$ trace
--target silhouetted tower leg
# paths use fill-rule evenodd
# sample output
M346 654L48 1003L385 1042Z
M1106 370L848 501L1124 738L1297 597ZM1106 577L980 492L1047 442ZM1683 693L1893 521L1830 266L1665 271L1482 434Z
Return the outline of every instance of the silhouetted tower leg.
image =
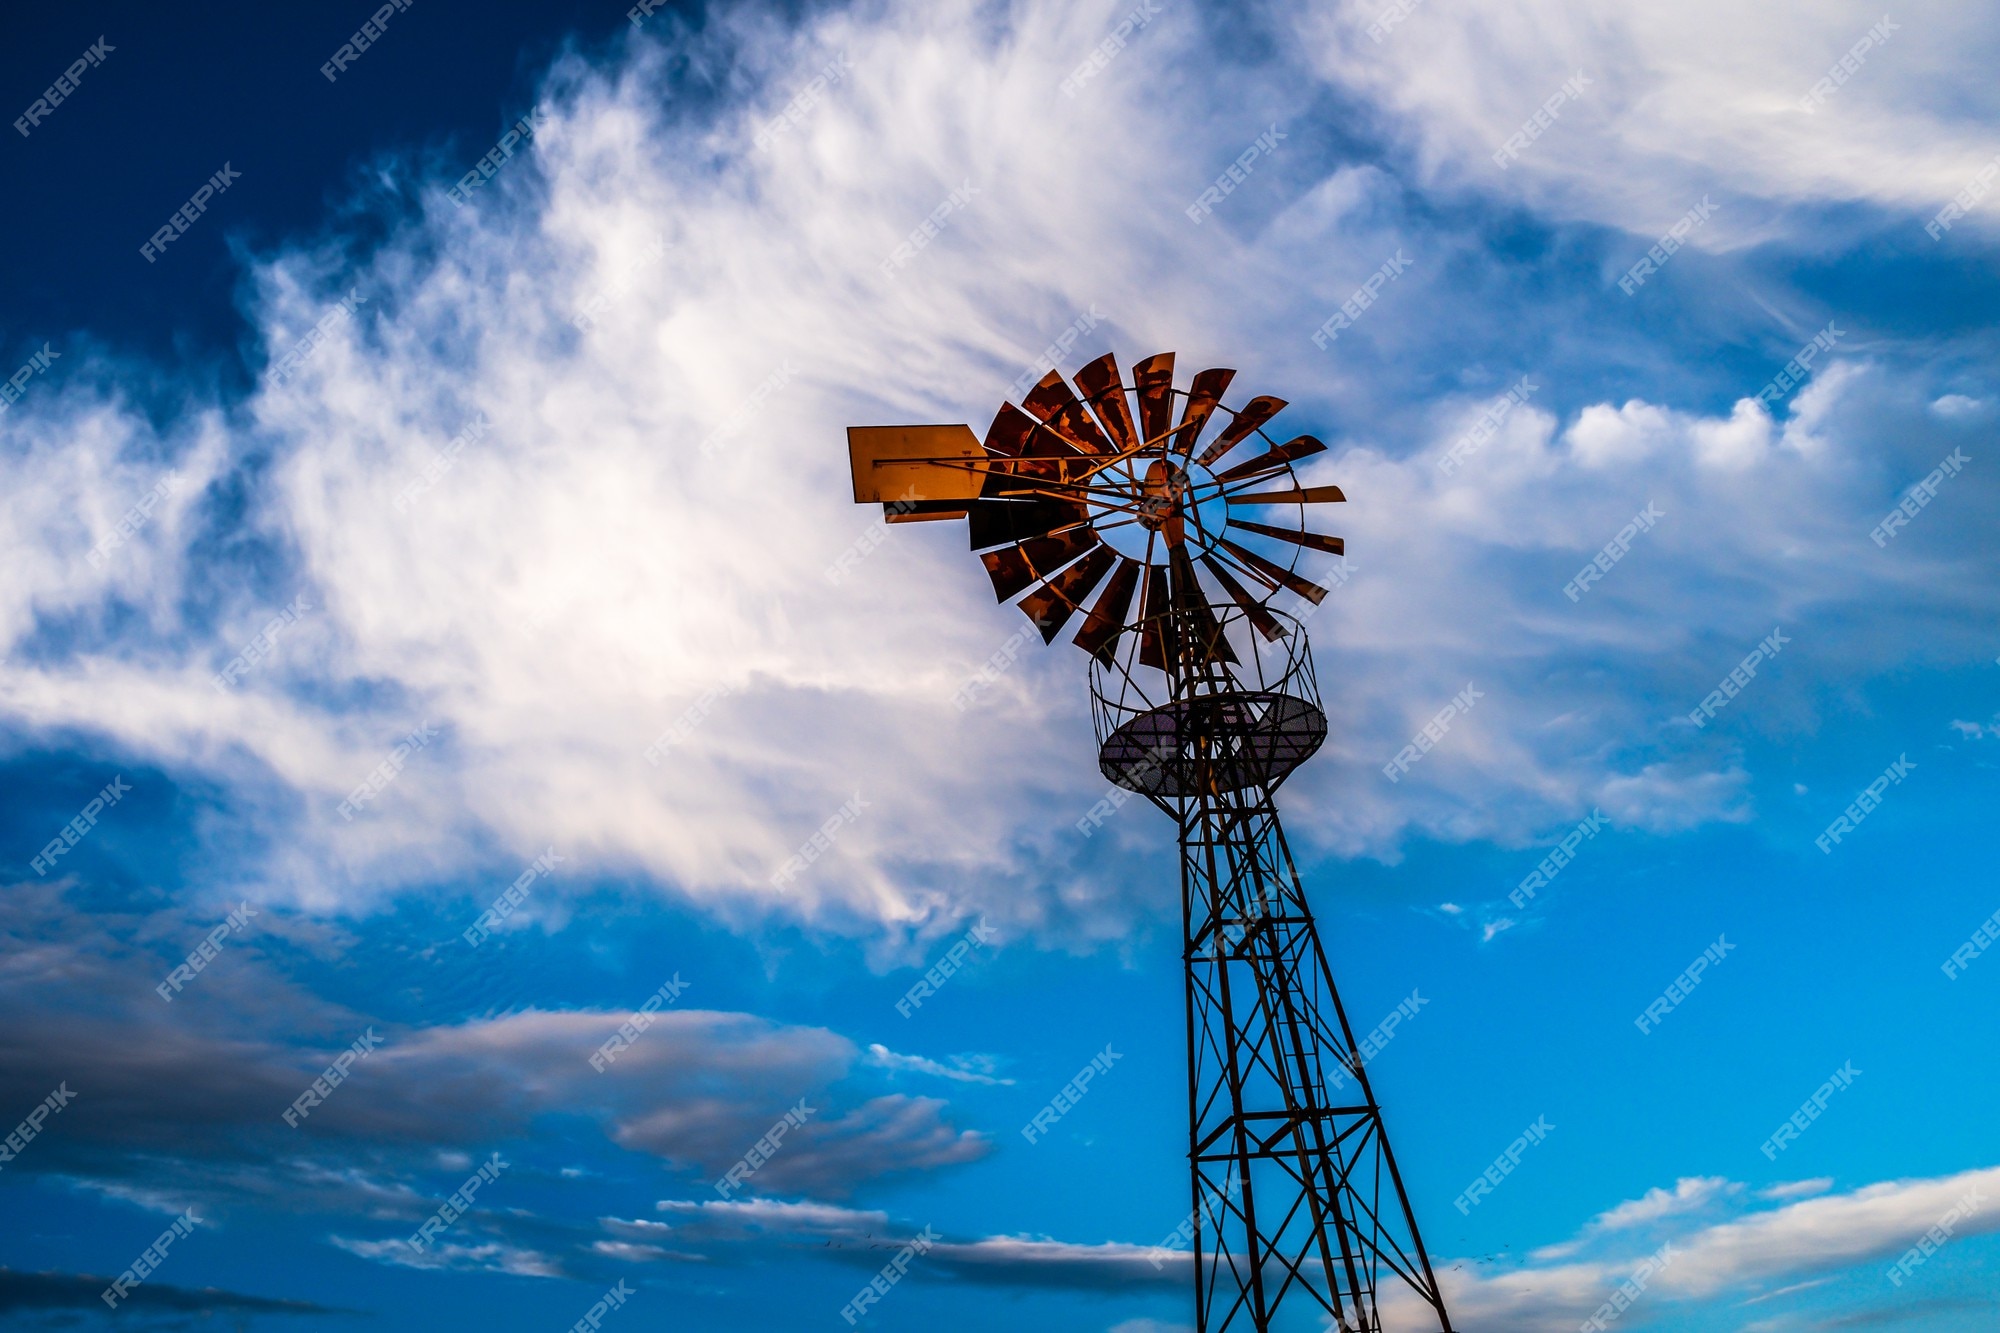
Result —
M1191 1166L1194 1203L1198 1328L1204 1332L1324 1327L1372 1333L1384 1328L1378 1306L1383 1281L1404 1284L1428 1313L1417 1327L1451 1329L1268 789L1248 788L1178 801L1186 934Z

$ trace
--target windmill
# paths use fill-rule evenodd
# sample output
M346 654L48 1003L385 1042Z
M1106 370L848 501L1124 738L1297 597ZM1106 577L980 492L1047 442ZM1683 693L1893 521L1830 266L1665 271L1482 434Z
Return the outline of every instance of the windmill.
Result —
M1052 371L1018 405L1003 403L982 440L966 425L850 427L849 441L856 502L882 502L889 523L963 519L1000 602L1014 600L1049 642L1080 616L1072 641L1089 655L1092 707L1102 773L1176 820L1181 855L1195 1295L1200 1333L1318 1327L1349 1333L1382 1333L1384 1306L1418 1320L1399 1327L1452 1328L1273 802L1276 787L1323 743L1327 730L1301 622L1276 604L1291 596L1317 606L1327 590L1297 572L1307 551L1342 555L1342 540L1306 529L1307 508L1345 499L1337 486L1302 486L1293 465L1326 447L1308 434L1278 444L1264 429L1287 403L1262 395L1233 410L1221 402L1235 372L1208 368L1177 390L1170 352L1138 362L1128 385L1110 354L1079 369L1072 385Z

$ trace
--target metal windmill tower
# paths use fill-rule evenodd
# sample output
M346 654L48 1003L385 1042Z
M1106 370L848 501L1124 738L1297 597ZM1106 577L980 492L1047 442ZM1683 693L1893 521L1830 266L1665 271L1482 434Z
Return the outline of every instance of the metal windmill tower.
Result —
M1128 386L1110 354L1075 372L1076 389L1052 371L1017 406L1004 403L981 441L968 425L849 428L856 502L882 502L890 523L964 518L1000 601L1015 599L1049 643L1080 613L1074 642L1088 653L1101 771L1176 819L1181 855L1197 1325L1200 1331L1329 1328L1348 1333L1451 1326L1273 801L1274 790L1325 741L1326 725L1301 624L1272 604L1284 593L1318 604L1326 590L1296 572L1304 551L1341 554L1342 540L1304 530L1305 506L1345 499L1336 486L1301 487L1292 465L1326 446L1307 434L1277 444L1263 430L1286 402L1263 395L1234 410L1220 402L1235 372L1208 368L1176 390L1171 353L1137 363Z

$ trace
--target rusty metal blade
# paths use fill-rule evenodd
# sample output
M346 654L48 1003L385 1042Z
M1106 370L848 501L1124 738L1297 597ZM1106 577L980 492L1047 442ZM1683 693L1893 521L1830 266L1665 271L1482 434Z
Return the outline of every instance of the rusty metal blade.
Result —
M1245 566L1270 581L1273 586L1282 586L1316 605L1323 601L1327 590L1283 566L1277 564L1223 537L1219 545Z
M967 517L969 510L969 502L951 501L897 501L883 504L884 520L887 524L956 519Z
M1081 528L1055 536L1036 538L1018 545L984 553L980 558L987 568L999 602L1005 602L1033 584L1041 581L1084 552L1102 543L1093 529Z
M1061 375L1051 370L1025 397L1022 405L1027 411L1040 419L1078 450L1093 454L1107 454L1113 452L1112 446Z
M1344 543L1341 538L1305 531L1295 530L1254 523L1239 519L1232 519L1231 526L1294 544L1303 547L1336 555L1344 555Z
M1139 448L1139 440L1115 357L1108 353L1077 371L1074 377L1076 384L1083 392L1085 402L1096 414L1109 438L1120 452L1129 452Z
M1332 485L1324 485L1297 489L1226 496L1228 504L1254 505L1259 504L1284 504L1288 503L1305 504L1329 502L1344 502L1346 498L1340 487Z
M1201 558L1205 566L1243 611L1254 627L1264 638L1274 642L1287 637L1289 632L1280 621L1211 554L1205 553Z
M1084 600L1110 570L1119 557L1109 546L1099 546L1052 578L1040 589L1025 598L1018 604L1040 630L1045 643L1052 642L1073 613L1081 609Z
M1260 396L1253 399L1241 410L1224 430L1202 453L1196 461L1204 465L1209 465L1223 457L1238 444L1283 410L1288 404L1286 400L1270 396Z
M1134 366L1135 391L1138 399L1140 428L1143 444L1157 444L1171 427L1171 412L1174 353L1158 353Z
M984 445L988 453L1012 457L1021 455L1035 427L1035 420L1010 403L1004 403L997 412L984 440Z
M1202 431L1235 373L1234 369L1212 368L1198 372L1191 384L1188 400L1184 406L1181 424L1177 430L1171 451L1183 454L1191 453Z
M979 550L999 545L1016 543L1086 523L1089 517L1087 508L1080 503L1060 498L1044 496L1017 500L980 500L970 504L970 549Z
M1141 611L1141 632L1140 663L1167 672L1170 653L1171 604L1166 570L1158 566L1150 566Z
M1225 481L1276 469L1300 458L1324 451L1327 446L1311 435L1302 435L1216 475L1217 479Z
M1120 563L1075 636L1074 643L1108 664L1112 660L1139 577L1141 564L1126 556Z

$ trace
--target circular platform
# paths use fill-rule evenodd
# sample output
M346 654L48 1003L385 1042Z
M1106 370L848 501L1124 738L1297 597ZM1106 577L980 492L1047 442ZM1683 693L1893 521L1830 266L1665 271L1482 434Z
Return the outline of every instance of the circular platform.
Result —
M1236 790L1255 785L1273 787L1320 747L1328 734L1325 713L1313 702L1278 691L1238 691L1199 695L1174 701L1134 716L1105 738L1100 749L1100 771L1118 786L1150 796L1173 798Z

